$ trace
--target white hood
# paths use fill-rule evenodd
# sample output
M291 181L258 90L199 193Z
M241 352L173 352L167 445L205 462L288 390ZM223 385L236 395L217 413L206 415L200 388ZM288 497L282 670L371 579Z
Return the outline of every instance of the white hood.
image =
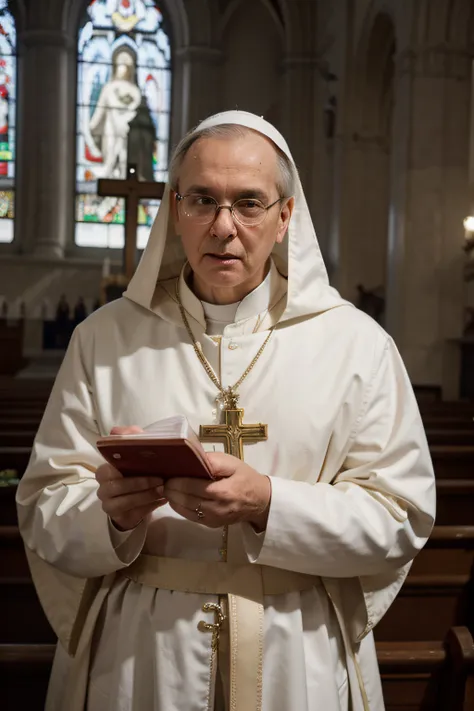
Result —
M280 272L288 278L288 292L286 308L279 322L322 312L343 305L348 305L329 284L327 274L299 176L296 177L295 207L286 237L281 244L275 245L272 255ZM152 228L149 240L140 262L124 296L147 309L161 313L162 298L154 298L158 283L179 275L186 258L179 238L175 233L170 211L170 188L167 184L160 208ZM200 123L195 131L223 124L237 124L257 131L270 139L294 162L285 139L273 126L261 117L242 111L229 111L214 115ZM170 318L169 303L165 317ZM179 312L176 308L176 319L180 321Z

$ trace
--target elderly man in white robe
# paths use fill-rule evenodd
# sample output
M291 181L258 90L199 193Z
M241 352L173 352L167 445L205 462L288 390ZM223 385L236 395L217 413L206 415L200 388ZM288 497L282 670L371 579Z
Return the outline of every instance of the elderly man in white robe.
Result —
M20 526L40 600L59 639L48 695L48 711L350 711L383 711L383 700L372 631L399 591L411 562L430 534L435 512L434 476L422 423L409 380L393 341L376 323L345 301L330 287L299 178L287 144L274 127L251 113L232 111L205 120L179 144L171 164L170 179L147 248L124 297L100 309L77 327L54 387L17 498ZM184 415L194 429L209 434L204 445L214 479L123 477L100 457L95 442L105 433L132 433L170 415ZM242 445L244 460L227 452L214 427L234 417L233 441ZM238 423L260 424L250 441Z

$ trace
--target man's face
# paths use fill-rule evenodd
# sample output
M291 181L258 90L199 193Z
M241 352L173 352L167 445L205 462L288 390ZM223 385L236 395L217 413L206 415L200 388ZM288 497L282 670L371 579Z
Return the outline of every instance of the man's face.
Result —
M224 209L219 212L214 222L207 224L197 224L183 215L174 195L174 211L176 231L181 237L184 250L194 274L194 288L199 297L216 303L230 303L240 300L263 281L269 256L275 243L283 240L292 212L294 200L283 200L267 211L264 221L257 226L243 226L233 218L230 210ZM257 199L265 206L269 205L280 197L277 188L278 168L276 152L271 142L259 134L249 133L242 137L230 138L209 138L199 139L186 154L180 170L179 191L181 195L197 194L214 198L219 205L230 205L242 198Z

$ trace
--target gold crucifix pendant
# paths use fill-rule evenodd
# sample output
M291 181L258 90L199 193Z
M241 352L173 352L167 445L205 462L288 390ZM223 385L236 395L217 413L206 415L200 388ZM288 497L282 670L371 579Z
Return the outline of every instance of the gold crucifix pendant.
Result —
M238 396L230 387L225 391L224 400L224 406L223 411L225 420L225 424L205 425L200 426L200 440L210 442L220 441L224 442L225 452L243 460L243 445L247 443L254 442L266 441L268 437L268 426L262 423L254 424L243 424L244 409L237 408Z

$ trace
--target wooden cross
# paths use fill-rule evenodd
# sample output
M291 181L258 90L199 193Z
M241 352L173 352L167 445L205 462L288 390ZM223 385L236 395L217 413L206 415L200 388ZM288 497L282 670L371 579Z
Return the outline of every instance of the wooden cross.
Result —
M243 424L244 409L237 408L231 409L224 409L225 419L225 424L203 425L200 428L200 437L201 441L224 441L225 452L243 460L243 446L245 443L266 441L268 436L268 426L263 424Z
M98 195L102 197L121 197L125 199L125 233L124 266L125 275L128 280L132 278L136 265L136 253L139 199L147 198L162 199L164 192L165 184L160 182L138 181L136 166L130 164L127 168L127 179L111 179L103 178L98 180Z

